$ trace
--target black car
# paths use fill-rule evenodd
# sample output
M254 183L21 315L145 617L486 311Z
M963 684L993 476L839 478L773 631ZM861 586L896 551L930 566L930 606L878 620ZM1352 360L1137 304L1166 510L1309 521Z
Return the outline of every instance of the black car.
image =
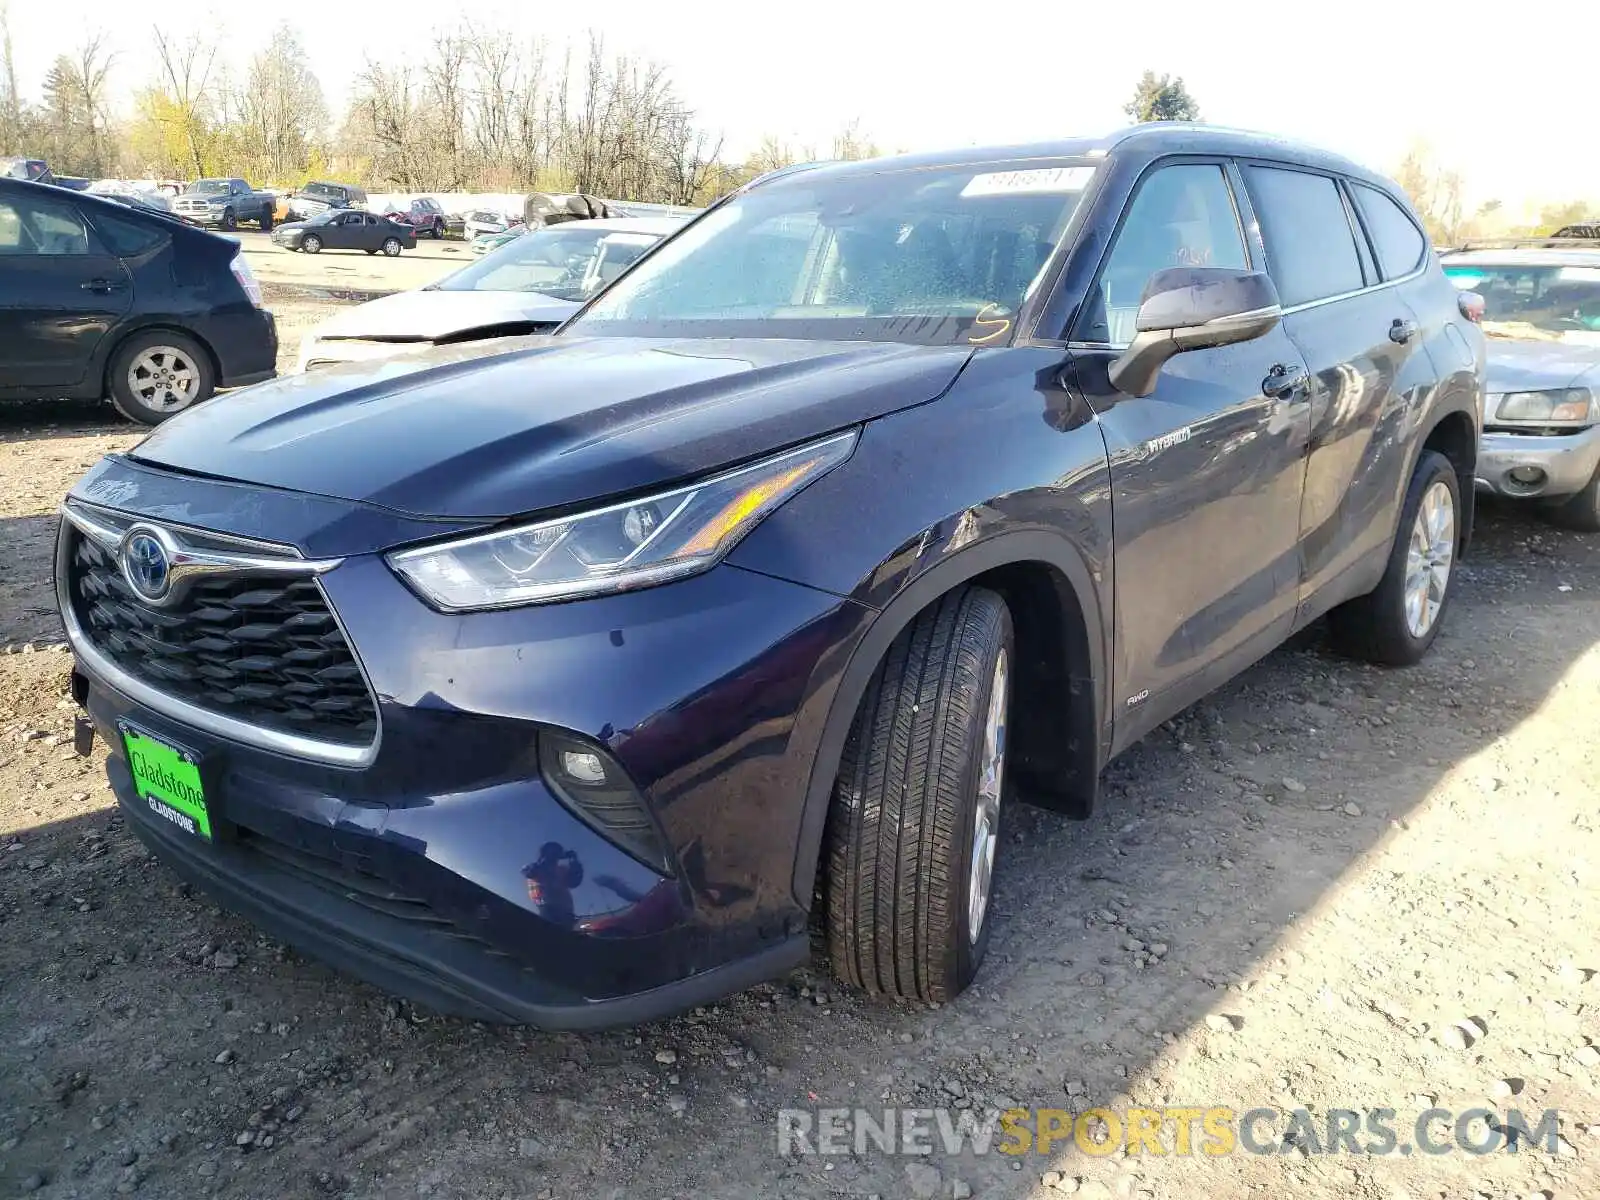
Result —
M311 218L279 226L272 234L272 241L283 248L314 254L326 249L361 250L369 254L381 252L389 256L398 256L402 250L416 248L416 232L411 226L361 210L330 210Z
M278 340L273 315L262 307L262 292L237 242L188 227L168 216L106 198L0 177L0 399L44 397L109 398L126 417L154 425L210 397L217 387L236 387L273 377Z
M341 366L253 389L247 403L205 406L90 470L67 499L56 576L81 699L110 750L109 777L132 829L174 869L285 940L440 1009L570 1028L640 1020L713 999L807 961L814 899L837 974L872 993L943 1002L973 980L996 920L992 882L1014 798L1085 818L1109 759L1324 613L1343 650L1385 664L1417 662L1439 633L1470 531L1485 343L1396 185L1334 155L1238 132L1157 123L1115 136L785 170L740 191L649 251L552 335Z

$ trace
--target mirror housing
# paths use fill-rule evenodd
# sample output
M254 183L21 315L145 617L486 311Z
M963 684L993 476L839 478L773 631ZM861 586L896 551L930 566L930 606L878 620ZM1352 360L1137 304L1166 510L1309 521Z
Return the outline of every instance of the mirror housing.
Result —
M1144 397L1153 393L1160 370L1170 358L1185 351L1235 344L1263 336L1278 324L1283 314L1276 289L1267 274L1226 268L1180 267L1155 272L1145 287L1136 319L1136 334L1130 345L1109 367L1110 382L1129 396Z

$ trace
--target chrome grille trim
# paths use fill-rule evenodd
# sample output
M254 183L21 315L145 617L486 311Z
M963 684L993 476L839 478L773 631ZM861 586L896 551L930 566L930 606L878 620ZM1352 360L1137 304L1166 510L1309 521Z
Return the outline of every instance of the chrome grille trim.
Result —
M158 526L183 545L210 544L202 553L218 572L311 576L356 665L373 705L376 733L366 746L353 746L262 727L205 708L169 694L129 673L95 647L78 620L69 586L69 539L64 528L58 538L55 566L57 601L69 644L82 667L121 694L163 716L222 738L287 756L344 768L362 768L376 759L382 737L382 712L366 669L336 609L315 577L338 566L343 559L308 560L293 547L204 531L93 506L69 498L61 507L62 518L83 536L110 550L116 548L125 529L135 526ZM238 552L220 549L223 545L238 547Z

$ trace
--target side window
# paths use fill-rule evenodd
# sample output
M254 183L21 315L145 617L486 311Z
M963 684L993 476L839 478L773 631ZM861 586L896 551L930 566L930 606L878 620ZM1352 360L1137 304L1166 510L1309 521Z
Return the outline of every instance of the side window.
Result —
M1366 285L1347 209L1333 178L1296 170L1247 166L1245 173L1260 222L1268 256L1268 268L1286 307L1359 290Z
M1158 271L1178 266L1203 266L1248 269L1248 256L1232 196L1223 167L1213 164L1182 164L1158 168L1141 182L1074 332L1075 340L1122 345L1132 341L1136 314L1149 278Z
M1378 190L1359 184L1352 184L1351 189L1376 250L1382 275L1386 279L1393 279L1410 273L1423 261L1428 249L1427 239L1403 209L1391 198Z
M0 197L0 255L86 255L91 253L88 230L75 206L33 196L20 197Z
M141 255L163 242L167 236L164 231L142 222L128 219L116 214L96 211L93 217L93 223L102 241L113 255L124 258Z

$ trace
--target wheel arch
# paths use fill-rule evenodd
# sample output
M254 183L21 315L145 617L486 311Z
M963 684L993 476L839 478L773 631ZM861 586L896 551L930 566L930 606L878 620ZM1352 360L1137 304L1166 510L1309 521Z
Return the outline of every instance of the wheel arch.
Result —
M1420 442L1407 476L1408 481L1423 451L1432 450L1443 454L1450 462L1456 474L1461 509L1458 554L1464 557L1471 542L1475 513L1475 476L1479 437L1476 414L1460 408L1452 408L1437 415L1424 438Z
M930 603L960 586L982 586L1000 593L1012 613L1016 670L1011 723L1018 753L1007 766L1035 803L1081 818L1091 813L1107 751L1107 671L1102 610L1093 572L1077 549L1056 535L1034 531L1020 531L985 540L939 562L906 584L880 611L854 645L832 697L812 761L804 802L793 878L794 894L809 909L817 886L826 823L845 742L869 683L892 643ZM1067 702L1067 729L1050 720L1063 696ZM1056 703L1039 703L1041 695Z

